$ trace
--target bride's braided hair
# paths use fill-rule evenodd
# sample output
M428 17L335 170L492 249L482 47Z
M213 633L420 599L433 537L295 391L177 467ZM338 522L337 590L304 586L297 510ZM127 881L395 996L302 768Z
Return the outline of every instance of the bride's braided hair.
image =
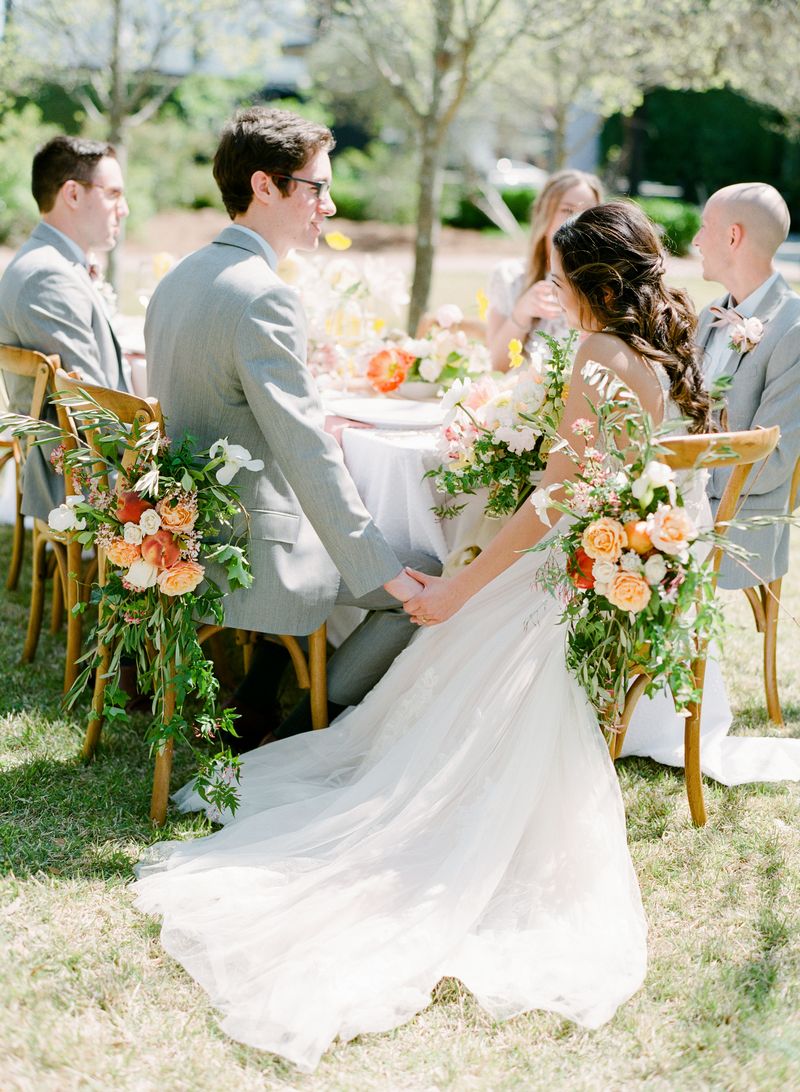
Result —
M606 331L613 333L643 357L661 364L668 375L671 395L683 416L691 420L693 433L710 429L711 400L703 385L700 364L700 351L694 343L697 318L687 293L664 283L665 259L654 225L634 203L613 202L588 209L561 225L552 242L558 250L565 277L595 321Z

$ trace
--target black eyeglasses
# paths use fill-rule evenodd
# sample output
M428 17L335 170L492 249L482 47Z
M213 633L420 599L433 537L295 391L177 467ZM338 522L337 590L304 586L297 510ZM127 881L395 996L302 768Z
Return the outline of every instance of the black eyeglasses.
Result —
M105 187L100 184L85 180L75 179L76 182L86 188L95 188L100 189L107 200L118 205L125 203L126 199L124 191L115 187Z
M317 201L323 201L330 195L331 183L326 180L324 181L312 180L289 174L273 173L273 177L276 177L299 182L306 184L314 188L316 192Z

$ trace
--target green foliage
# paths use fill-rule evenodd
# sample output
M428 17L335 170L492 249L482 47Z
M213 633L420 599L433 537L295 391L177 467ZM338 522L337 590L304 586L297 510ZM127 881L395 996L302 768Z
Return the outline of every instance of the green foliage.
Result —
M362 150L351 148L336 155L334 162L334 183L332 192L339 216L354 220L376 219L396 223L410 223L414 222L417 200L417 186L414 163L410 157L398 156L397 150L378 142L374 142Z
M43 124L41 112L36 105L29 103L19 111L7 110L0 112L0 146L2 150L0 157L0 243L16 245L28 234L38 219L38 212L31 193L30 173L32 156L36 148L57 132L53 127Z
M451 186L445 188L442 205L442 222L453 227L475 230L496 229L496 225L478 208L462 186ZM503 199L518 222L525 225L529 223L531 207L536 197L536 191L528 187L516 187L502 191Z
M684 255L689 252L691 244L701 225L701 213L697 206L678 200L666 198L651 198L641 197L635 199L645 212L662 230L662 241L667 250L676 255Z

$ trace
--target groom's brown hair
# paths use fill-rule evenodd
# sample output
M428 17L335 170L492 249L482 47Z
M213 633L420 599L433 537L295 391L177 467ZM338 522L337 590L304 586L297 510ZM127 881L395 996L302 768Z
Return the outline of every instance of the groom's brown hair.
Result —
M332 149L336 142L328 127L287 111L258 106L241 110L225 126L214 158L213 174L230 219L247 211L253 198L251 179L255 172L262 171L273 176L278 189L285 194L293 184L291 179L280 176L291 175L302 168L317 152Z
M116 150L108 143L62 135L55 137L39 148L34 156L32 167L32 193L40 211L45 214L53 209L59 190L66 181L71 180L88 183L92 181L96 169L101 159L108 157L116 158Z

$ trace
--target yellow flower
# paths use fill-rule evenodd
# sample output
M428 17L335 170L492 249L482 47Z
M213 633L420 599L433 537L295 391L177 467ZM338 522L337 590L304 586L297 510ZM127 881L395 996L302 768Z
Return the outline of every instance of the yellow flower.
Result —
M523 362L523 347L521 341L515 338L508 343L509 359L509 368L514 369L520 367Z
M336 231L327 234L323 237L330 248L337 251L344 251L350 248L352 244L352 240L341 232Z
M386 321L381 318L375 318L372 323L374 332L379 335L386 325Z
M156 280L160 280L172 267L175 263L175 259L173 255L167 252L159 252L153 255L152 262L153 275L155 276Z
M479 319L485 322L487 316L489 305L489 300L487 295L483 289L479 289L476 295L476 299L478 310Z

